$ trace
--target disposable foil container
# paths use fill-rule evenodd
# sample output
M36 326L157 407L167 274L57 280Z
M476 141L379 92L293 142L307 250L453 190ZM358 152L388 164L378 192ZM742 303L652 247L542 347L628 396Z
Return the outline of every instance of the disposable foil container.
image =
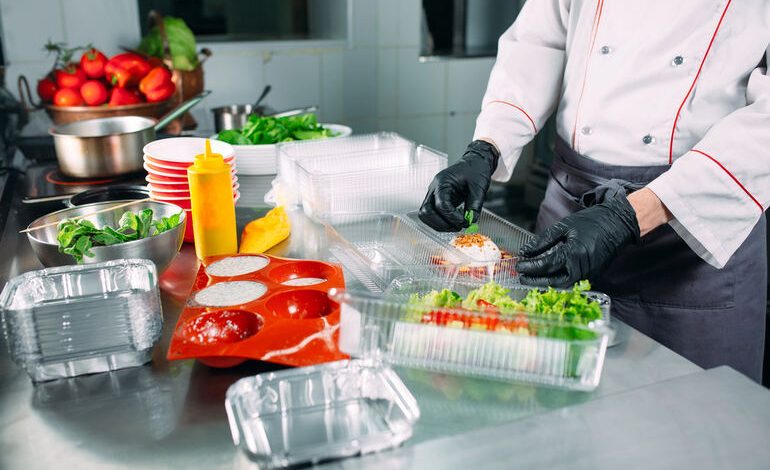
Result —
M50 268L23 274L9 281L0 295L3 330L12 360L27 371L33 381L43 381L139 366L151 360L151 349L160 337L162 328L162 316L155 264L148 260L138 259L125 259L96 264Z

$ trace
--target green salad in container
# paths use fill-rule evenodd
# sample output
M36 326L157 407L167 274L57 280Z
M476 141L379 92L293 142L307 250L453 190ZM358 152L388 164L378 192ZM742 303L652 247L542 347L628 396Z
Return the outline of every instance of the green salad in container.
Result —
M240 129L224 130L217 134L216 139L233 145L258 145L275 144L283 142L320 139L335 137L335 133L317 122L317 116L313 113L301 115L281 117L259 116L255 114L250 115L245 126Z

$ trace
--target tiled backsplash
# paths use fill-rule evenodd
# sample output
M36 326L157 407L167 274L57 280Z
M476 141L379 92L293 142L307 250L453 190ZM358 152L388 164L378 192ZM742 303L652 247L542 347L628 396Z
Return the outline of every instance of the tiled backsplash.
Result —
M206 85L214 93L193 112L203 129L213 127L209 109L218 105L253 101L266 83L272 84L273 90L266 101L276 109L312 104L319 104L322 121L348 124L357 132L394 130L419 142L450 153L450 160L457 159L472 136L475 119L494 58L448 60L420 62L418 57L421 29L420 0L347 0L352 2L352 30L348 41L202 43L215 53L205 65ZM0 13L3 26L3 41L8 62L8 87L15 92L16 77L22 73L35 80L50 67L51 60L41 48L48 39L75 44L92 43L109 54L138 43L140 36L140 19L136 0L0 0ZM41 130L47 127L46 122L37 122Z

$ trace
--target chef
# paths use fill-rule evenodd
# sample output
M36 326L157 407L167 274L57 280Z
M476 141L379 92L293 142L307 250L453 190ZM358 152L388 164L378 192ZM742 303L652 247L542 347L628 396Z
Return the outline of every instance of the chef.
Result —
M770 202L770 79L766 67L770 42L770 0L528 0L514 24L500 38L496 64L492 70L472 142L458 162L435 176L420 211L420 218L438 231L462 230L466 208L478 215L491 179L507 181L522 151L556 108L558 138L546 193L536 224L537 237L522 250L518 266L523 284L566 286L585 278L612 297L614 315L704 368L727 364L758 381L761 377L764 344L767 276L764 210Z

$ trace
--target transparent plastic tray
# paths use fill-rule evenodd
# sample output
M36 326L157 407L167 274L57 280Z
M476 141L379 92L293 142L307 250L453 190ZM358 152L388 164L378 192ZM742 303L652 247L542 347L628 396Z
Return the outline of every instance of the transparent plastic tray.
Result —
M12 360L25 369L34 381L42 381L138 366L150 361L152 348L161 335L162 317L155 265L150 260L128 259L88 265L56 267L27 273L10 280L0 295L4 331Z
M507 221L487 210L482 210L477 222L480 233L490 238L500 249L510 257L499 261L477 260L460 266L457 273L459 278L472 278L486 281L493 280L502 284L511 284L519 278L515 268L520 248L535 237L532 233ZM457 233L437 232L420 221L417 212L413 211L407 214L406 218L412 222L421 230L437 241L445 248L450 248L452 240L458 235Z
M340 349L353 356L405 366L455 374L474 376L506 381L519 381L575 390L593 390L599 383L609 337L609 297L598 293L587 294L601 303L604 319L585 326L545 319L534 315L522 314L511 317L446 308L424 309L409 308L407 302L409 295L447 287L464 296L479 283L459 282L448 285L442 280L397 279L383 297L361 292L331 291L331 297L341 305ZM511 297L518 299L524 298L531 288L519 286L508 286Z
M415 143L395 133L383 132L328 140L323 140L291 142L278 145L276 166L278 171L276 188L278 201L285 206L301 204L299 168L299 164L307 160L330 158L336 158L342 155L379 152L397 149L405 149L410 151L416 147Z
M234 443L241 448L252 460L269 467L282 467L375 452L397 446L412 435L413 426L419 417L419 410L415 399L397 375L389 368L358 360L352 360L262 374L239 380L228 389L225 403Z
M451 279L456 276L458 265L448 265L437 264L436 260L450 258L457 260L464 259L463 255L452 247L445 247L437 240L427 236L414 224L403 216L389 213L360 214L360 219L326 226L326 235L330 242L329 250L365 287L374 292L383 292L395 278L407 275L422 277L439 276ZM344 219L355 219L352 213Z

